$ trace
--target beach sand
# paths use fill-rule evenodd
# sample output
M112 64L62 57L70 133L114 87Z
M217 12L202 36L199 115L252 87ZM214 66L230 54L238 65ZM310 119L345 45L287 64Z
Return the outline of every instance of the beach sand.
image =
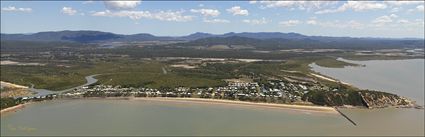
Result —
M337 80L330 78L329 78L325 76L319 75L320 74L309 73L312 75L318 78L330 81L335 82L339 82L346 85L350 85L351 87L351 84Z
M313 112L333 114L338 114L338 113L333 107L319 106L296 105L288 104L284 104L264 103L260 103L240 101L225 100L219 99L215 99L193 98L178 98L156 97L121 97L117 97L119 98L112 97L109 97L105 98L84 98L87 99L94 99L94 100L98 99L107 100L139 100L154 101L158 101L181 103L198 103L214 105L218 104L225 105L233 105L246 107L250 107L267 108L274 109L293 110L303 112ZM1 110L0 114L8 113L9 112L13 112L20 109L25 108L25 106L30 104L32 103L24 103L26 104L21 104Z
M23 103L25 104L21 104L14 106L10 107L0 110L0 115L2 115L10 112L14 112L20 109L22 109L26 107L24 106L31 104L29 103Z
M327 113L338 114L338 113L333 107L317 106L297 105L284 104L264 103L259 103L240 101L225 100L217 99L213 99L193 98L176 98L156 97L150 97L146 98L131 98L135 100L166 101L172 102L191 103L198 103L213 104L234 105L242 106L257 107L267 108L280 109L292 110L308 112L314 112Z

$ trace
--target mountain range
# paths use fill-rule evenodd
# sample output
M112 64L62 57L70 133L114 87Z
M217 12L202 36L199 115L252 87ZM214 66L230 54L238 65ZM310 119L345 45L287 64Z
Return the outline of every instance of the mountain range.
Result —
M129 35L117 34L108 32L94 31L71 31L67 30L65 31L57 31L41 32L29 34L1 34L1 40L3 41L7 40L20 41L56 41L71 42L86 43L109 42L132 42L155 41L182 41L182 43L177 43L177 45L196 46L221 45L243 45L260 46L263 48L279 48L277 49L286 48L339 48L343 47L348 48L361 48L365 47L369 48L373 47L382 48L382 47L389 48L398 48L402 47L407 48L424 48L424 39L401 39L379 38L364 38L342 37L312 36L308 36L297 33L265 32L248 32L236 33L232 32L223 34L212 34L199 32L184 36L178 36L174 37L170 36L157 36L146 33L142 33Z

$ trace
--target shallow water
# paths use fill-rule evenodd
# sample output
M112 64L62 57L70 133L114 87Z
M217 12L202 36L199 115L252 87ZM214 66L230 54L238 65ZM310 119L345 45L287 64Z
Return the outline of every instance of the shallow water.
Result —
M424 104L424 59L412 59L408 60L380 60L362 61L358 61L342 60L352 63L365 65L365 67L355 67L335 68L331 68L321 67L314 64L310 65L314 70L323 74L351 84L357 87L365 89L371 89L384 91L397 94L403 96L410 98L414 100L419 104Z
M352 125L342 117L336 114L314 113L286 110L278 110L263 108L246 107L227 105L214 105L194 103L185 103L138 100L57 100L55 101L45 102L33 104L22 110L2 116L1 127L1 131L2 135L279 135L316 134L324 135L328 134L324 128L330 129L343 127L352 129ZM301 132L305 128L309 129L309 132Z
M351 84L362 89L368 89L379 90L397 94L415 100L419 104L424 104L424 59L396 60L382 60L360 61L354 61L341 59L347 62L365 65L365 67L326 68L313 64L310 65L314 71L320 72L320 73ZM365 129L361 131L370 130L375 132L365 132L377 135L385 134L390 135L424 135L424 110L406 109L385 109L373 110L351 109L345 109L344 112L361 125L367 124L372 129Z
M1 117L1 135L118 135L231 135L423 135L423 124L417 121L423 121L424 110L406 109L402 110L398 109L363 110L361 109L342 109L346 114L358 124L358 126L353 125L343 117L337 114L322 113L316 112L307 112L257 107L240 106L217 104L205 104L182 102L166 102L150 100L57 100L32 104L25 108L15 113L9 113Z

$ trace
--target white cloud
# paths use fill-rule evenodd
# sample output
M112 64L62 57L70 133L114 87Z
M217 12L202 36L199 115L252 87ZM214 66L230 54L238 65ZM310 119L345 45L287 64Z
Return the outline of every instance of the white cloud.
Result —
M409 23L409 21L405 19L401 19L396 22L404 24L406 23Z
M318 24L317 21L312 19L313 20L310 20L306 21L307 24L312 25L317 25Z
M142 18L153 19L164 21L168 21L185 22L190 21L192 20L192 16L184 15L181 14L184 12L180 11L162 11L154 13L152 13L148 11L126 11L128 10L120 11L113 11L108 10L104 11L96 12L92 13L92 16L96 16L113 17L127 17L134 20L137 20Z
M373 24L372 25L376 26L380 27L378 26L383 26L387 24L387 23L391 23L394 22L395 17L396 18L398 18L398 16L394 14L392 14L388 16L386 15L378 17L372 21Z
M398 12L403 8L399 7L396 7L390 10L392 11L389 12L393 13Z
M372 21L372 23L375 23L379 24L384 23L388 23L393 22L392 18L389 16L385 16L387 15L383 16L377 18Z
M313 25L317 25L318 24L317 17L310 17L309 20L305 21L307 23L305 24Z
M83 1L82 4L90 4L95 2L92 0L86 0L88 1Z
M289 20L287 21L283 21L279 22L279 24L285 26L286 27L290 27L295 26L302 23L301 21L297 20Z
M264 18L260 19L256 19L248 20L249 19L242 20L242 22L253 25L257 25L266 24L270 22L271 21L269 21Z
M418 5L416 8L418 11L423 12L424 12L424 5Z
M28 12L26 13L32 12L32 9L30 8L17 8L13 6L7 6L9 7L4 7L0 10L2 11L9 12Z
M345 28L354 29L362 29L366 27L365 25L361 23L354 20L346 21L342 21L344 22L337 20L333 21L321 22L318 22L316 23L322 27L330 28L347 29Z
M250 4L256 4L258 2L255 0L250 0L249 3Z
M69 15L75 15L77 12L77 10L75 10L71 7L63 7L61 13Z
M335 9L328 9L317 11L316 10L315 14L320 14L333 13L342 12L350 9L354 11L362 11L371 10L386 9L387 7L387 5L383 3L379 2L367 1L348 1L339 7Z
M216 17L221 13L217 10L213 9L191 9L190 11L194 13L199 13L203 15L204 16Z
M230 23L230 21L229 20L221 19L214 19L208 20L210 19L204 19L203 22L210 23Z
M405 27L409 27L409 26L414 29L424 28L424 26L425 24L423 19L415 19L417 20L409 21L405 20L408 22L398 22L403 24L401 25L407 26Z
M141 0L135 0L131 1L104 1L105 6L109 9L112 10L127 10L136 8L137 6L141 4Z
M400 0L398 1L385 1L385 3L392 6L396 6L409 5L424 4L424 2L422 1L414 1L404 0Z
M148 18L153 16L150 12L146 11L121 11L113 12L109 10L105 10L105 11L96 12L91 15L93 16L97 16L114 17L127 17L134 20L144 18L142 17Z
M391 14L390 17L393 18L397 18L399 16L395 14Z
M300 9L301 10L307 10L320 9L325 7L334 5L338 3L337 1L261 1L257 2L252 2L254 5L254 3L258 3L261 4L261 8L287 8L293 10L296 8Z
M239 6L235 6L226 10L228 11L228 12L233 14L234 15L241 15L245 16L249 15L249 14L248 10L244 9L243 9Z
M405 19L401 19L396 22L396 23L378 24L373 24L369 25L370 28L375 30L379 30L402 31L404 32L407 31L423 30L424 28L424 23L423 19L418 19L410 21Z

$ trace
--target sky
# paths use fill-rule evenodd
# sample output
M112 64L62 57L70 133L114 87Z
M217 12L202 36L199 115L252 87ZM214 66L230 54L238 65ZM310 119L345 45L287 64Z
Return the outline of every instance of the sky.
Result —
M291 32L300 33L306 35L325 36L372 37L399 38L424 38L424 1L418 1L145 1L136 0L132 1L1 1L1 33L32 33L44 31L79 30L92 30L110 32L121 34L127 34L148 33L160 36L180 36L198 32L221 34L231 32L281 32L286 33Z

